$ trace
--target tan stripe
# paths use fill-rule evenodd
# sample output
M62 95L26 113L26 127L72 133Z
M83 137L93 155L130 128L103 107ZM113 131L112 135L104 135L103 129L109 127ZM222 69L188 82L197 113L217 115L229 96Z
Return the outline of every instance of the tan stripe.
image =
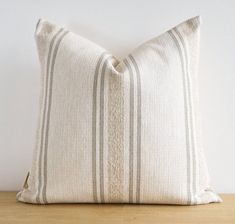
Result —
M124 92L123 85L122 76L113 72L113 73L109 75L108 84L108 127L108 170L109 186L108 190L109 196L109 202L121 202L123 199L123 183L124 169L123 171L124 163L124 104Z

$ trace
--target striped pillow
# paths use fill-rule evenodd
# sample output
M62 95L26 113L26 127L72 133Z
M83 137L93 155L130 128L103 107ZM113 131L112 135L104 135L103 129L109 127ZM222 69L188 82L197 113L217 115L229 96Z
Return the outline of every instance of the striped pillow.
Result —
M200 22L198 16L183 23L155 38L143 44L122 60L117 59L101 47L63 28L54 25L46 21L40 20L35 33L42 73L42 85L38 129L32 169L24 187L17 195L19 201L42 204L53 203L122 203L185 204L189 205L216 202L221 200L210 188L208 175L199 134L197 104L197 89L196 84Z

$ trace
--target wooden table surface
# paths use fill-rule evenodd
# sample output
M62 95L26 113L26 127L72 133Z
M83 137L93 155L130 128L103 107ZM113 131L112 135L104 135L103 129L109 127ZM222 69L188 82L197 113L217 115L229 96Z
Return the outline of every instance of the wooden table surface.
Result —
M45 205L34 205L17 202L15 198L15 192L0 192L0 224L10 224L12 223L17 224L21 223L28 224L41 224L54 223L58 224L63 223L69 224L74 223L94 224L99 223L105 224L106 223L112 224L133 223L145 223L149 224L154 223L154 224L159 223L163 224L167 223L172 224L178 224L191 223L198 224L202 223L221 224L228 223L235 224L235 195L221 195L224 202L206 205L190 206L149 205L109 205L67 204Z

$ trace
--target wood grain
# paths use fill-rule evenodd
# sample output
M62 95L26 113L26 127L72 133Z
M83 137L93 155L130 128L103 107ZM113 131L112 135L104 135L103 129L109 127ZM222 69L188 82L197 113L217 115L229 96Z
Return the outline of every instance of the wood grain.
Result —
M219 203L206 205L190 206L151 205L115 205L75 204L34 205L17 202L15 198L16 192L0 192L0 224L12 224L10 223L19 224L23 223L26 224L37 224L41 223L45 224L49 223L54 224L67 223L65 224L76 223L93 224L100 223L104 224L107 223L111 224L134 223L136 224L143 223L179 224L189 223L198 224L202 223L205 224L222 224L235 223L235 195L227 194L221 195L224 201L223 203Z

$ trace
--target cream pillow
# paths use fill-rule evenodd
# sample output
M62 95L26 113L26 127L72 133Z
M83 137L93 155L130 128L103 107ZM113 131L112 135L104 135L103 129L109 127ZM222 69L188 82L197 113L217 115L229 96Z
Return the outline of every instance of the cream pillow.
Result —
M198 16L183 23L136 48L133 52L120 61L101 47L65 29L43 20L39 21L35 33L42 73L42 83L37 138L32 167L29 177L22 191L17 194L18 201L43 204L52 203L115 203L178 204L190 205L217 202L221 200L210 188L208 174L201 143L198 123L196 78L197 74L199 35L200 21Z

